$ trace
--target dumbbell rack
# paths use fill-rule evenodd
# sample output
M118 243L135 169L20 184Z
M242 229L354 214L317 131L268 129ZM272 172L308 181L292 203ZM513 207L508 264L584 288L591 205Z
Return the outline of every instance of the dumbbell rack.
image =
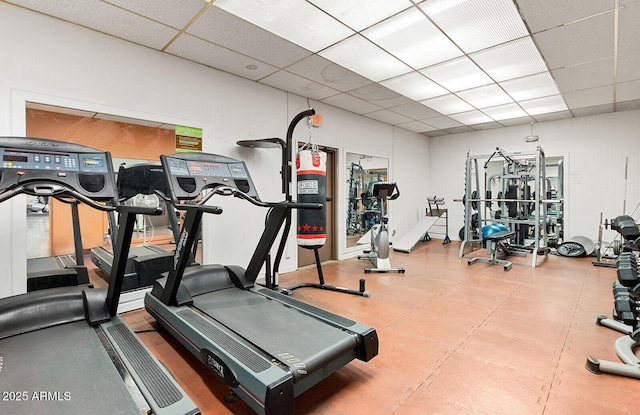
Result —
M640 331L639 327L640 317L640 280L637 267L637 257L633 250L640 248L640 230L631 217L623 215L612 221L612 228L617 230L624 238L624 248L616 260L617 280L613 286L614 304L613 319L605 316L598 316L596 324L621 332L625 335L617 339L614 346L617 355L623 363L600 360L592 356L588 357L585 365L586 369L595 374L607 373L622 376L640 379L640 360L635 356L634 349L640 347Z

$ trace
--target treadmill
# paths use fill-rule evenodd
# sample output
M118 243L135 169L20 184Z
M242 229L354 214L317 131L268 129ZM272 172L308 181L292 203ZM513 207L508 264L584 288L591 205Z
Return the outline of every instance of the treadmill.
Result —
M378 354L378 337L375 329L292 298L276 291L256 285L255 281L287 216L293 208L321 208L322 204L285 202L265 203L260 200L244 162L218 155L202 153L182 153L161 157L172 201L177 209L186 211L173 266L166 277L156 280L152 289L145 297L145 308L160 324L202 362L207 368L231 389L229 398L241 397L257 414L293 414L296 397L355 359L368 361ZM188 268L187 254L195 239L204 213L221 214L222 208L205 204L215 195L237 197L254 205L271 209L263 232L246 269L235 265L202 265Z
M27 259L27 292L50 288L81 285L91 287L87 269L84 264L83 251L79 217L78 204L75 200L68 202L71 209L73 229L75 256L71 254L47 257L33 258ZM53 163L58 160L54 158Z
M167 251L155 245L146 244L138 246L130 247L122 289L128 290L151 286L155 280L165 272L170 271L173 256L173 252ZM155 195L156 190L166 194L166 182L162 166L158 163L142 163L129 166L120 166L117 176L117 185L120 202L125 203L138 195ZM113 252L103 247L98 246L91 249L90 254L92 261L101 271L104 276L108 279L111 274L113 259ZM179 224L174 212L173 204L167 203L168 220L176 241L179 234ZM108 212L109 224L112 240L117 240L117 223L114 212Z
M34 138L0 137L0 203L20 194L55 197L69 202L78 201L102 211L117 210L121 217L112 276L108 289L91 289L79 287L65 287L42 290L0 299L0 389L3 394L0 406L2 413L12 414L41 413L66 415L84 413L111 415L118 414L199 414L198 410L167 371L116 313L126 260L136 214L160 214L160 209L144 209L118 205L110 153L59 141Z

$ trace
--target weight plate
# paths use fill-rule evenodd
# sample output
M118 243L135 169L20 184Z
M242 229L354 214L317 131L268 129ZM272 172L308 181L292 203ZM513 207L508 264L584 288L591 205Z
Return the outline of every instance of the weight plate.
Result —
M561 244L557 247L557 251L559 255L569 257L579 257L585 255L585 251L584 247L580 244L572 241L568 241Z

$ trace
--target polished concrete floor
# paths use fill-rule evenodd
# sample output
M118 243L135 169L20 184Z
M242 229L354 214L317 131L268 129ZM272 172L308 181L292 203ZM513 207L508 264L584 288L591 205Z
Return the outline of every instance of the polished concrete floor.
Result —
M367 261L352 259L323 264L326 282L357 289L359 278L365 278L372 297L366 298L312 289L302 289L295 292L294 297L374 327L378 332L380 343L379 355L369 362L354 361L296 399L296 414L379 414L383 415L444 414L639 414L637 398L640 394L640 381L611 375L593 375L584 368L587 355L617 361L613 346L620 333L595 325L597 315L610 313L612 306L611 285L615 278L615 269L591 266L591 258L573 259L551 255L535 269L516 266L506 273L502 267L479 263L469 267L466 260L458 257L459 243L444 245L435 240L420 245L410 254L392 253L392 265L406 267L406 274L363 274ZM142 309L123 316L158 358L166 365L204 414L251 414L244 402L225 403L224 398L227 389L194 358L165 332L157 329L155 321ZM281 276L281 286L318 279L314 267ZM486 252L478 250L472 256L483 256Z

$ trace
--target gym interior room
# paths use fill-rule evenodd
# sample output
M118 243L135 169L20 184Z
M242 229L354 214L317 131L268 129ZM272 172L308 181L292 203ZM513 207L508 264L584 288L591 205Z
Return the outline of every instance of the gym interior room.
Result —
M2 72L0 79L0 262L0 413L132 413L120 407L103 370L113 371L140 414L524 414L635 414L640 390L640 361L633 352L639 344L640 288L636 263L640 240L640 1L636 0L284 0L114 0L62 1L0 0ZM109 324L125 326L136 348L166 379L182 404L168 407L109 333ZM74 277L61 285L31 286L30 260L63 256ZM57 346L67 325L95 336L104 369L90 369L85 343ZM40 168L40 158L79 157L56 176ZM162 256L131 272L134 249L155 249ZM93 174L106 180L105 194L87 190L82 181ZM49 350L36 365L18 341L26 335L33 350ZM124 176L135 165L146 165L144 176ZM55 316L62 308L75 316L73 322ZM124 177L132 177L129 195L122 196Z

